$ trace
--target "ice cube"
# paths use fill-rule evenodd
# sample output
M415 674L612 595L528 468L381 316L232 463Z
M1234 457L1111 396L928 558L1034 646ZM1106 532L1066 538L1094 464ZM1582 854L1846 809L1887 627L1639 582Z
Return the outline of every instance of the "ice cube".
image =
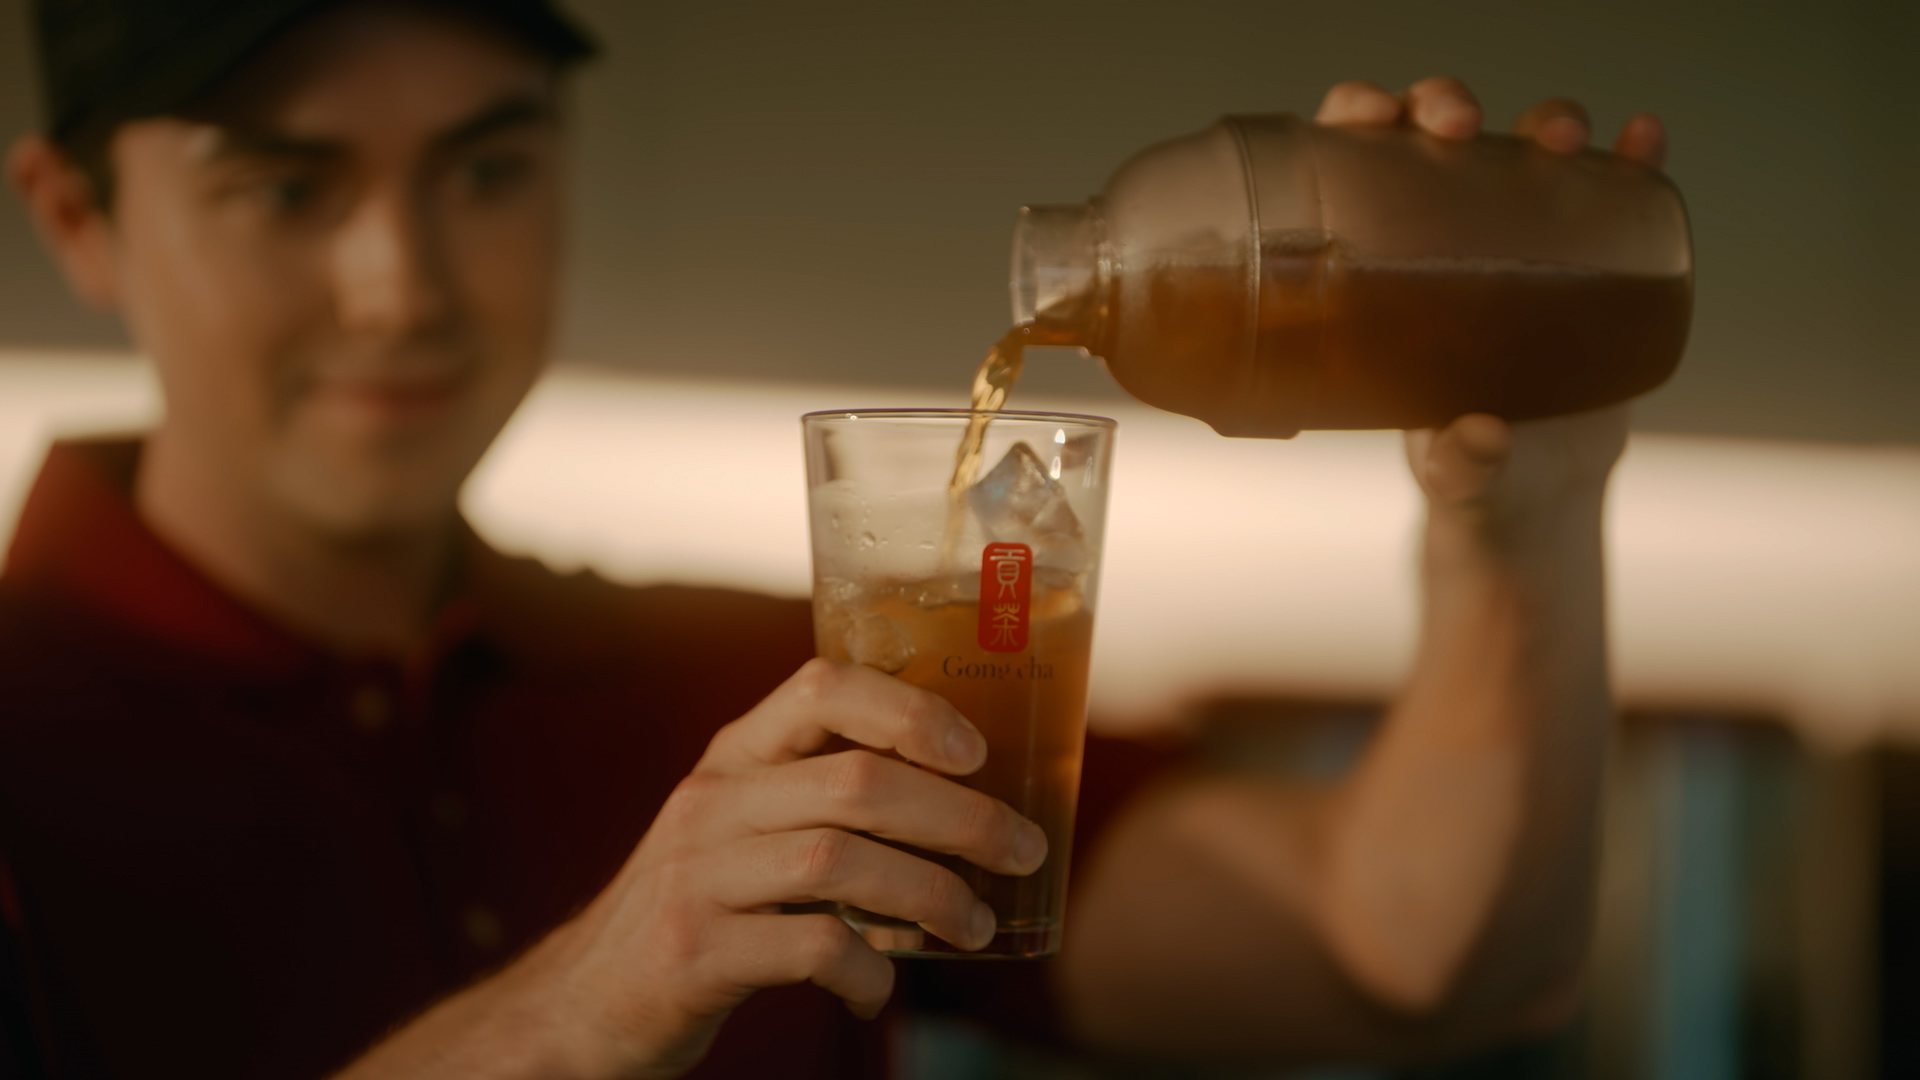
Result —
M1000 462L969 490L967 498L974 514L993 541L1031 544L1037 564L1078 572L1090 568L1091 558L1080 526L1062 485L1052 478L1036 453L1023 441L1012 446Z
M815 609L818 614L833 621L842 623L851 618L867 605L865 591L858 582L840 578L826 577L816 581L814 589Z
M813 612L816 641L825 647L829 642L842 642L849 622L865 608L863 591L857 583L843 579L823 578L815 582Z
M931 610L957 604L975 603L979 596L979 573L963 573L925 581L910 589L907 594L908 600L919 608Z
M916 653L911 637L904 627L882 615L869 613L855 618L846 631L845 641L849 659L889 674L896 673L906 668Z
M865 599L863 587L859 582L842 578L824 577L815 582L815 595L828 605L835 608L845 608L862 603Z
M1080 530L1062 487L1051 478L1037 455L1026 442L1015 443L997 464L968 491L967 501L994 541L1026 542L1038 534L1062 532L1078 536Z
M1032 617L1037 620L1057 619L1072 615L1082 608L1084 601L1082 575L1047 566L1037 566L1034 572Z

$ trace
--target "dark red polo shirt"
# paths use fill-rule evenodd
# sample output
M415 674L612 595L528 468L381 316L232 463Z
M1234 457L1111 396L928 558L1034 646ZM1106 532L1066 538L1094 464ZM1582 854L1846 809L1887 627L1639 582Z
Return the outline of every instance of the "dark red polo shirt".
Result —
M509 959L586 902L609 879L716 730L752 706L813 653L805 603L711 589L618 587L586 574L563 577L472 542L458 599L444 611L428 646L405 662L338 656L305 641L226 594L144 528L129 502L137 442L56 445L25 507L0 585L0 1076L318 1077L347 1063L396 1024ZM885 1075L887 1023L859 1024L828 994L806 985L759 993L732 1017L695 1077L855 1077ZM1045 965L930 963L902 981L932 987L926 998L1048 1030ZM1081 840L1155 766L1150 754L1104 743L1089 751Z

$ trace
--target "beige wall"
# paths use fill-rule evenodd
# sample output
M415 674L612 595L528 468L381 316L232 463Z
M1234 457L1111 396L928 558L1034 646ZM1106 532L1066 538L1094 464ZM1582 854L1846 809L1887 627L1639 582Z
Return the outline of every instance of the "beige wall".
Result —
M971 3L576 0L573 7L605 37L609 55L581 84L578 217L564 357L651 369L901 384L901 400L955 401L973 361L1006 320L1005 253L1012 213L1021 203L1078 200L1130 151L1229 111L1309 110L1327 83L1354 76L1395 84L1444 70L1470 79L1501 122L1544 93L1580 96L1608 129L1638 107L1660 111L1675 131L1672 173L1690 197L1698 245L1699 303L1693 346L1681 376L1643 405L1641 424L1654 429L1920 442L1920 196L1920 98L1907 80L1920 44L1920 6L1901 0L1780 3L1631 0L1589 4L1373 2L975 0ZM0 344L113 342L112 326L65 301L16 212L0 213ZM26 128L32 115L20 0L0 0L0 132ZM1104 377L1064 357L1032 378L1049 389L1089 388Z

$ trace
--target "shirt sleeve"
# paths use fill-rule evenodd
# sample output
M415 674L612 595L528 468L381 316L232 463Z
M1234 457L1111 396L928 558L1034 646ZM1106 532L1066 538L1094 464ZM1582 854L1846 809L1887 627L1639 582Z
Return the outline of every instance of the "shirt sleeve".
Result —
M43 1050L36 1020L35 996L26 962L25 924L18 891L6 863L0 860L0 1080L38 1080L48 1075L42 1065Z
M962 1015L986 1026L1000 1036L1054 1050L1072 1050L1055 991L1054 962L959 962L944 960L903 961L899 979L901 1003L913 1011ZM1123 809L1140 791L1177 768L1182 756L1168 749L1136 741L1090 735L1087 739L1074 832L1073 861L1076 872ZM1071 884L1067 922L1072 923Z
M48 967L42 942L36 937L31 899L21 880L0 852L0 1080L104 1080L111 1075L79 1006L58 973Z

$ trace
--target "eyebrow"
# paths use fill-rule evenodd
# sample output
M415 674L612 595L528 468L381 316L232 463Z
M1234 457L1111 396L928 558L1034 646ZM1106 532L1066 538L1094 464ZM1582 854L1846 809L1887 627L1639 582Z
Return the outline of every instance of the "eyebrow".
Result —
M435 148L439 150L456 150L504 131L520 128L554 125L558 119L558 111L552 97L548 94L520 93L499 100L434 139Z
M223 124L216 127L209 145L201 156L204 161L211 162L250 157L323 161L344 156L344 147L334 140L306 138L268 129Z
M230 123L217 125L213 144L203 157L209 162L239 158L275 158L321 163L345 157L348 148L338 140L297 135L269 128ZM431 143L434 153L453 152L507 130L555 124L559 113L550 95L521 92L495 102L433 137Z

